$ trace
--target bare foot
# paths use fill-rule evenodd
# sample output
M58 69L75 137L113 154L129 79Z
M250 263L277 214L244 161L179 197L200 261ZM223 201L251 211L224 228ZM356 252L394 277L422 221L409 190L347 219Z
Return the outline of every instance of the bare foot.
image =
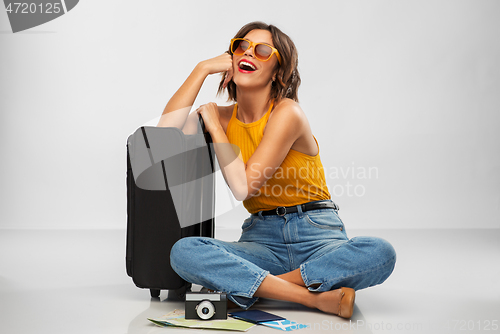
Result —
M323 312L337 315L339 312L340 302L342 298L342 293L341 289L334 290L323 292L317 294L315 303L315 307Z

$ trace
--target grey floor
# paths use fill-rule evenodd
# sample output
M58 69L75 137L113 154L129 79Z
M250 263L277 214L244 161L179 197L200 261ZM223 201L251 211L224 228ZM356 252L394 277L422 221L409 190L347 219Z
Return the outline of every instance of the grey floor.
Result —
M158 328L148 322L146 317L157 317L176 309L183 309L183 302L167 300L167 292L163 291L159 300L151 300L148 290L137 289L125 271L125 230L0 230L0 333L130 333L201 332L196 330ZM254 306L311 326L295 332L320 333L344 332L360 333L500 333L500 230L472 230L348 230L349 236L368 235L383 237L393 244L398 254L398 261L393 275L381 286L358 291L354 316L348 321L291 303L263 300ZM238 238L239 230L218 229L215 236L225 241ZM251 329L248 333L278 333L278 330L258 326Z

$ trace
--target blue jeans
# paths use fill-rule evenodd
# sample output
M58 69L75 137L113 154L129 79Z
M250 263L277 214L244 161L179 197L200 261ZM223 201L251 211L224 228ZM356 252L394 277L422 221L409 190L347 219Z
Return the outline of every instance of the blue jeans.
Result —
M310 291L326 291L343 287L350 287L357 290L380 284L385 281L394 269L396 257L393 247L384 239L369 237L356 237L348 240L343 223L334 209L321 209L302 212L300 205L297 212L282 216L254 214L243 222L241 236L238 242L227 242L205 237L189 237L181 239L173 245L170 257L172 268L185 280L214 290L228 293L228 298L244 309L249 308L258 298L252 297L267 274L278 275L283 274L299 268L303 281Z

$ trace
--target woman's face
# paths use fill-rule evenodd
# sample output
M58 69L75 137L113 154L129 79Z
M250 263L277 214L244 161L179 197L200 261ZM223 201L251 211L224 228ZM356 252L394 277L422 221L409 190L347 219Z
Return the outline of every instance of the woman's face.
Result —
M275 54L267 61L261 61L254 57L254 48L250 48L241 55L233 55L233 82L240 88L249 88L264 87L271 84L275 71L278 60ZM272 40L272 36L269 31L257 29L249 32L244 38L256 43L261 42L274 46ZM248 63L256 70L249 70L250 68L244 65L246 61Z

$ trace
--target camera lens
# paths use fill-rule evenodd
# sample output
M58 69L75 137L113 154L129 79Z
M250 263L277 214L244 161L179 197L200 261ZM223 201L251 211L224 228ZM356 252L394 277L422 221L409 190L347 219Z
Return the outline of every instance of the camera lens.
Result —
M196 307L196 312L200 319L206 320L212 318L215 313L215 307L210 301L206 300L201 301Z

